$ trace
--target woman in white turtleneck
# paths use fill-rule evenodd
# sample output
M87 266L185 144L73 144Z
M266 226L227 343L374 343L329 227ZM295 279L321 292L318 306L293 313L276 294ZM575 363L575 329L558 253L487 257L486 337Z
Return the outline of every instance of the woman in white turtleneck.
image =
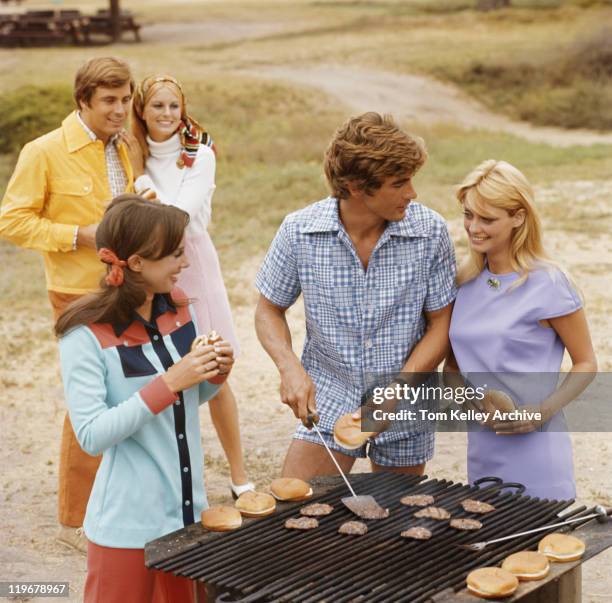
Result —
M237 354L238 348L229 303L216 250L207 230L211 217L211 203L215 185L215 151L211 138L195 120L187 114L185 97L178 81L171 76L162 75L146 78L135 89L132 106L132 135L124 134L133 166L136 193L152 192L161 203L174 205L188 212L190 220L186 233L185 251L190 266L182 271L177 284L192 300L199 332L204 335L214 329L231 344ZM209 404L212 420L230 465L232 493L236 496L255 487L247 480L241 446L237 404L229 383L225 383L217 395Z

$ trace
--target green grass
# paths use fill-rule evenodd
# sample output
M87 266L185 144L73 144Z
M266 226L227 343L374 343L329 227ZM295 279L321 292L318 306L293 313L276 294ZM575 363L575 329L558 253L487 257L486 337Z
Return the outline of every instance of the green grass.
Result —
M289 87L245 78L233 77L218 81L185 83L190 110L210 130L218 144L217 190L214 200L214 220L212 232L225 266L238 267L245 261L264 252L285 215L325 196L327 189L322 173L323 152L335 129L343 119L339 110L315 92L297 91ZM487 158L505 159L519 166L532 181L540 184L567 179L596 179L610 177L610 148L603 146L556 148L543 144L533 144L512 136L483 131L467 133L459 127L442 125L426 128L415 126L414 131L426 139L430 159L415 180L422 201L450 217L456 214L453 189L475 165ZM0 188L4 188L14 163L14 155L3 155L0 161ZM29 297L37 288L32 282L21 282L17 271L14 284L19 292L18 297ZM3 254L9 255L3 265L11 265L20 253L13 248L3 247ZM65 99L60 98L49 106L51 114L65 107ZM29 94L39 98L47 97L30 89ZM12 113L5 112L4 119L11 121ZM27 262L34 261L34 254L27 254ZM12 297L13 286L4 290Z
M74 107L71 87L65 84L44 87L29 85L20 87L15 90L0 95L0 105L2 109L0 116L0 153L7 154L16 154L26 142L31 141L42 133L57 128L63 119Z

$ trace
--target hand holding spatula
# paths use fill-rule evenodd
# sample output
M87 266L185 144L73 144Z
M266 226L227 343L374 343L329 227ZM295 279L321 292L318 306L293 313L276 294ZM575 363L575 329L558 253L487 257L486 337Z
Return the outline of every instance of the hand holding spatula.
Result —
M350 491L353 496L341 498L341 501L349 510L362 519L382 519L388 517L389 513L388 509L383 509L371 495L357 495L351 485L321 433L317 425L319 418L316 414L308 414L308 422L316 432Z

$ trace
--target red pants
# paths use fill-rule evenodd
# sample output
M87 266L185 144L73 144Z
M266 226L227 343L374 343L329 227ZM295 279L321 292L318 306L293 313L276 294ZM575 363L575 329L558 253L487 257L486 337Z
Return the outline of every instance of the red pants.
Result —
M175 576L170 573L147 569L144 564L144 549L123 549L104 547L89 542L88 547L87 572L83 599L84 603L195 603L196 599L194 593L195 584L189 579ZM200 593L199 603L203 603L204 599Z

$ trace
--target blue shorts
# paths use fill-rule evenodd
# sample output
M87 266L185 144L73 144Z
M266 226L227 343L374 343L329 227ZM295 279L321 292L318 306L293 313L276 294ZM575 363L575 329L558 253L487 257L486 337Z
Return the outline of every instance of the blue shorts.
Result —
M360 448L354 449L345 449L335 442L332 431L326 430L319 425L320 431L327 444L331 449L352 457L359 458L369 457L371 461L380 466L395 467L403 467L419 465L427 462L433 457L435 440L434 433L419 433L407 435L399 439L384 432L373 438ZM309 430L300 423L296 430L293 438L310 442L323 446L315 431Z

